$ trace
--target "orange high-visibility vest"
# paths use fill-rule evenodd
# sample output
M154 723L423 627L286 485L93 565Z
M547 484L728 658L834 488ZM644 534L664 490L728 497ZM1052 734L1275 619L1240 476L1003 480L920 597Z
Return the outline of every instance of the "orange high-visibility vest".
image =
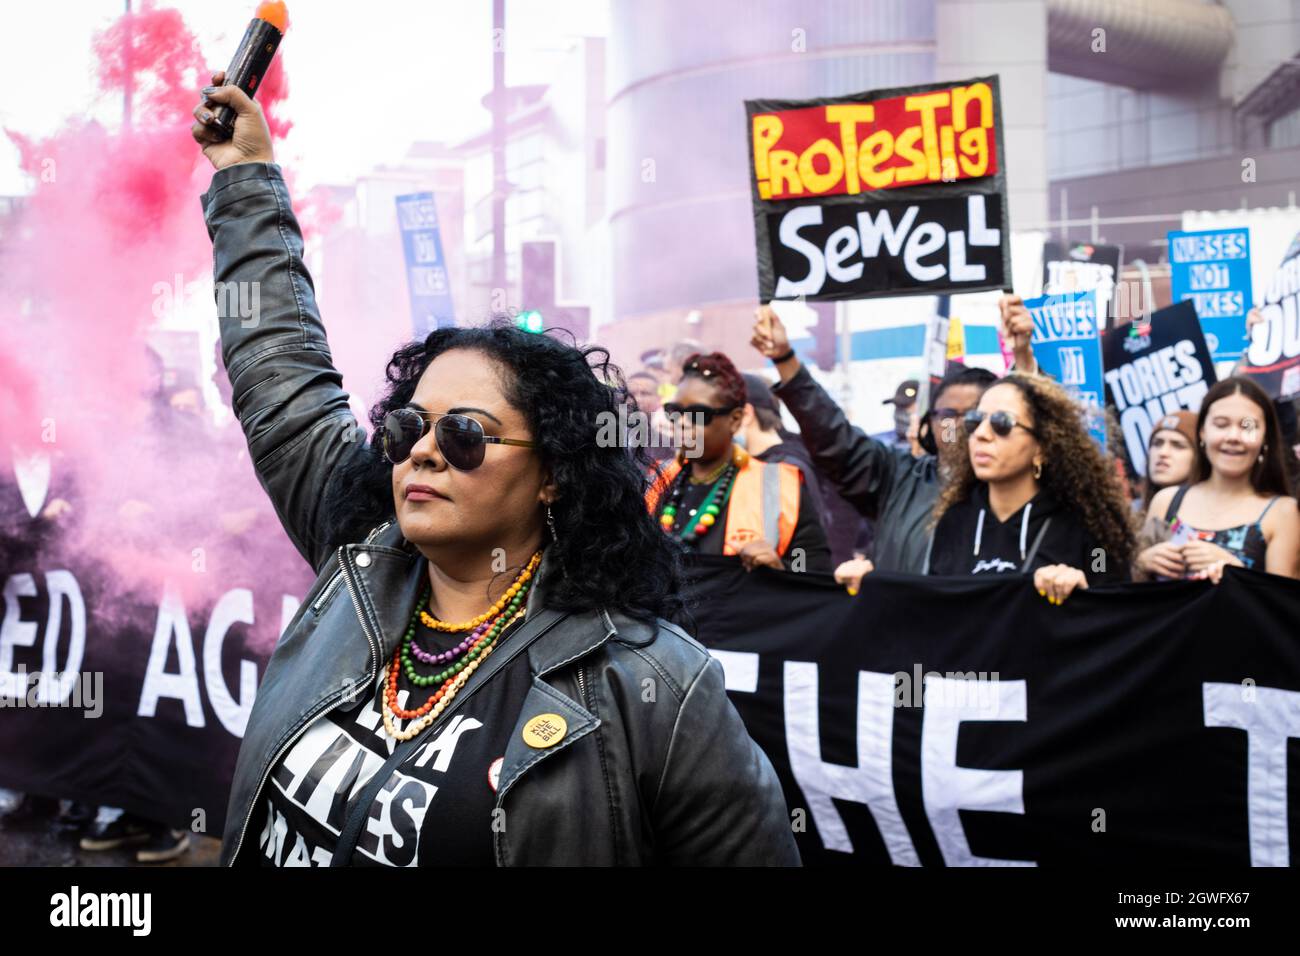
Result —
M795 466L786 462L766 463L751 455L735 476L730 493L725 522L723 554L736 555L749 541L762 538L773 544L779 554L784 556L793 537L799 514L801 471ZM678 457L666 464L646 492L647 508L654 516L661 497L680 473L682 465Z

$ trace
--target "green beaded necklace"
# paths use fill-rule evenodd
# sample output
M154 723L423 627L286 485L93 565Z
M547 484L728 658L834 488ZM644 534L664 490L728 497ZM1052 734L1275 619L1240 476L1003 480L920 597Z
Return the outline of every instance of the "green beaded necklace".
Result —
M677 535L682 541L689 542L701 537L713 526L729 498L736 469L732 462L728 462L714 481L702 504ZM666 532L673 532L688 473L684 468L674 488L671 501L663 508L661 522ZM705 523L700 531L701 519L706 515L710 515L712 520Z
M526 600L532 582L531 579L520 587L519 591L493 621L483 638L468 648L458 660L436 674L422 675L416 671L411 648L415 639L415 633L421 612L427 604L429 597L428 588L417 603L401 645L401 660L405 676L412 685L423 687L441 683L461 672L474 660L486 652L499 637L506 626Z

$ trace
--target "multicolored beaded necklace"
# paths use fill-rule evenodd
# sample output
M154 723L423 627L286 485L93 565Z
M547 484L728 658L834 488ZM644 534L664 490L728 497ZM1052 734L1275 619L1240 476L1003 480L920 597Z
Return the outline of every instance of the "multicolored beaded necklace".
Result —
M406 632L389 665L383 700L383 720L386 731L399 741L412 739L436 720L468 680L470 676L495 648L503 633L525 616L527 596L542 554L538 551L503 595L488 611L469 621L453 624L433 618L425 609L430 595L427 587L417 604ZM455 648L432 654L417 645L415 635L417 621L442 632L471 632ZM412 709L402 708L397 703L399 678L404 673L411 684L417 687L441 685L420 707ZM435 674L421 675L415 668L415 659L430 665L447 665ZM415 721L402 730L395 725L397 718Z
M691 468L684 464L672 488L669 499L662 512L660 519L661 526L667 534L675 534L684 542L688 544L701 538L715 525L722 509L726 506L735 476L749 456L744 450L733 445L731 458L708 478L712 480L712 486L701 504L680 529L678 523L685 487L691 480Z

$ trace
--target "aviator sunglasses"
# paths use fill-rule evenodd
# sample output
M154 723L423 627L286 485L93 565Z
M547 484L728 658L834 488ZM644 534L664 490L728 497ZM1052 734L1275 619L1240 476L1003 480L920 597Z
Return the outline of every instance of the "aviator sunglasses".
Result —
M999 437L1006 438L1016 426L1022 428L1034 436L1038 437L1034 429L1017 421L1014 415L1006 411L995 411L990 414L978 409L971 409L965 413L963 420L965 430L968 435L973 435L987 416L994 433Z
M384 455L392 464L399 464L409 458L415 446L429 430L431 421L438 450L449 466L461 471L473 470L484 462L485 446L490 443L532 448L537 447L534 441L485 435L481 422L461 414L442 414L426 412L417 408L406 407L390 412L385 418L381 438Z

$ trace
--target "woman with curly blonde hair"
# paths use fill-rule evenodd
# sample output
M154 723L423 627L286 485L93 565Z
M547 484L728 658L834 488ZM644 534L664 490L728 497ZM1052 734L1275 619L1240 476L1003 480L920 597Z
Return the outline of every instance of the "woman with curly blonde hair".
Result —
M1053 604L1061 604L1074 589L1096 583L1128 580L1134 541L1131 512L1109 460L1089 436L1078 405L1056 382L1038 375L1011 374L986 389L977 406L964 416L967 451L950 472L934 509L935 529L928 566L929 574L1033 573L1037 591Z

